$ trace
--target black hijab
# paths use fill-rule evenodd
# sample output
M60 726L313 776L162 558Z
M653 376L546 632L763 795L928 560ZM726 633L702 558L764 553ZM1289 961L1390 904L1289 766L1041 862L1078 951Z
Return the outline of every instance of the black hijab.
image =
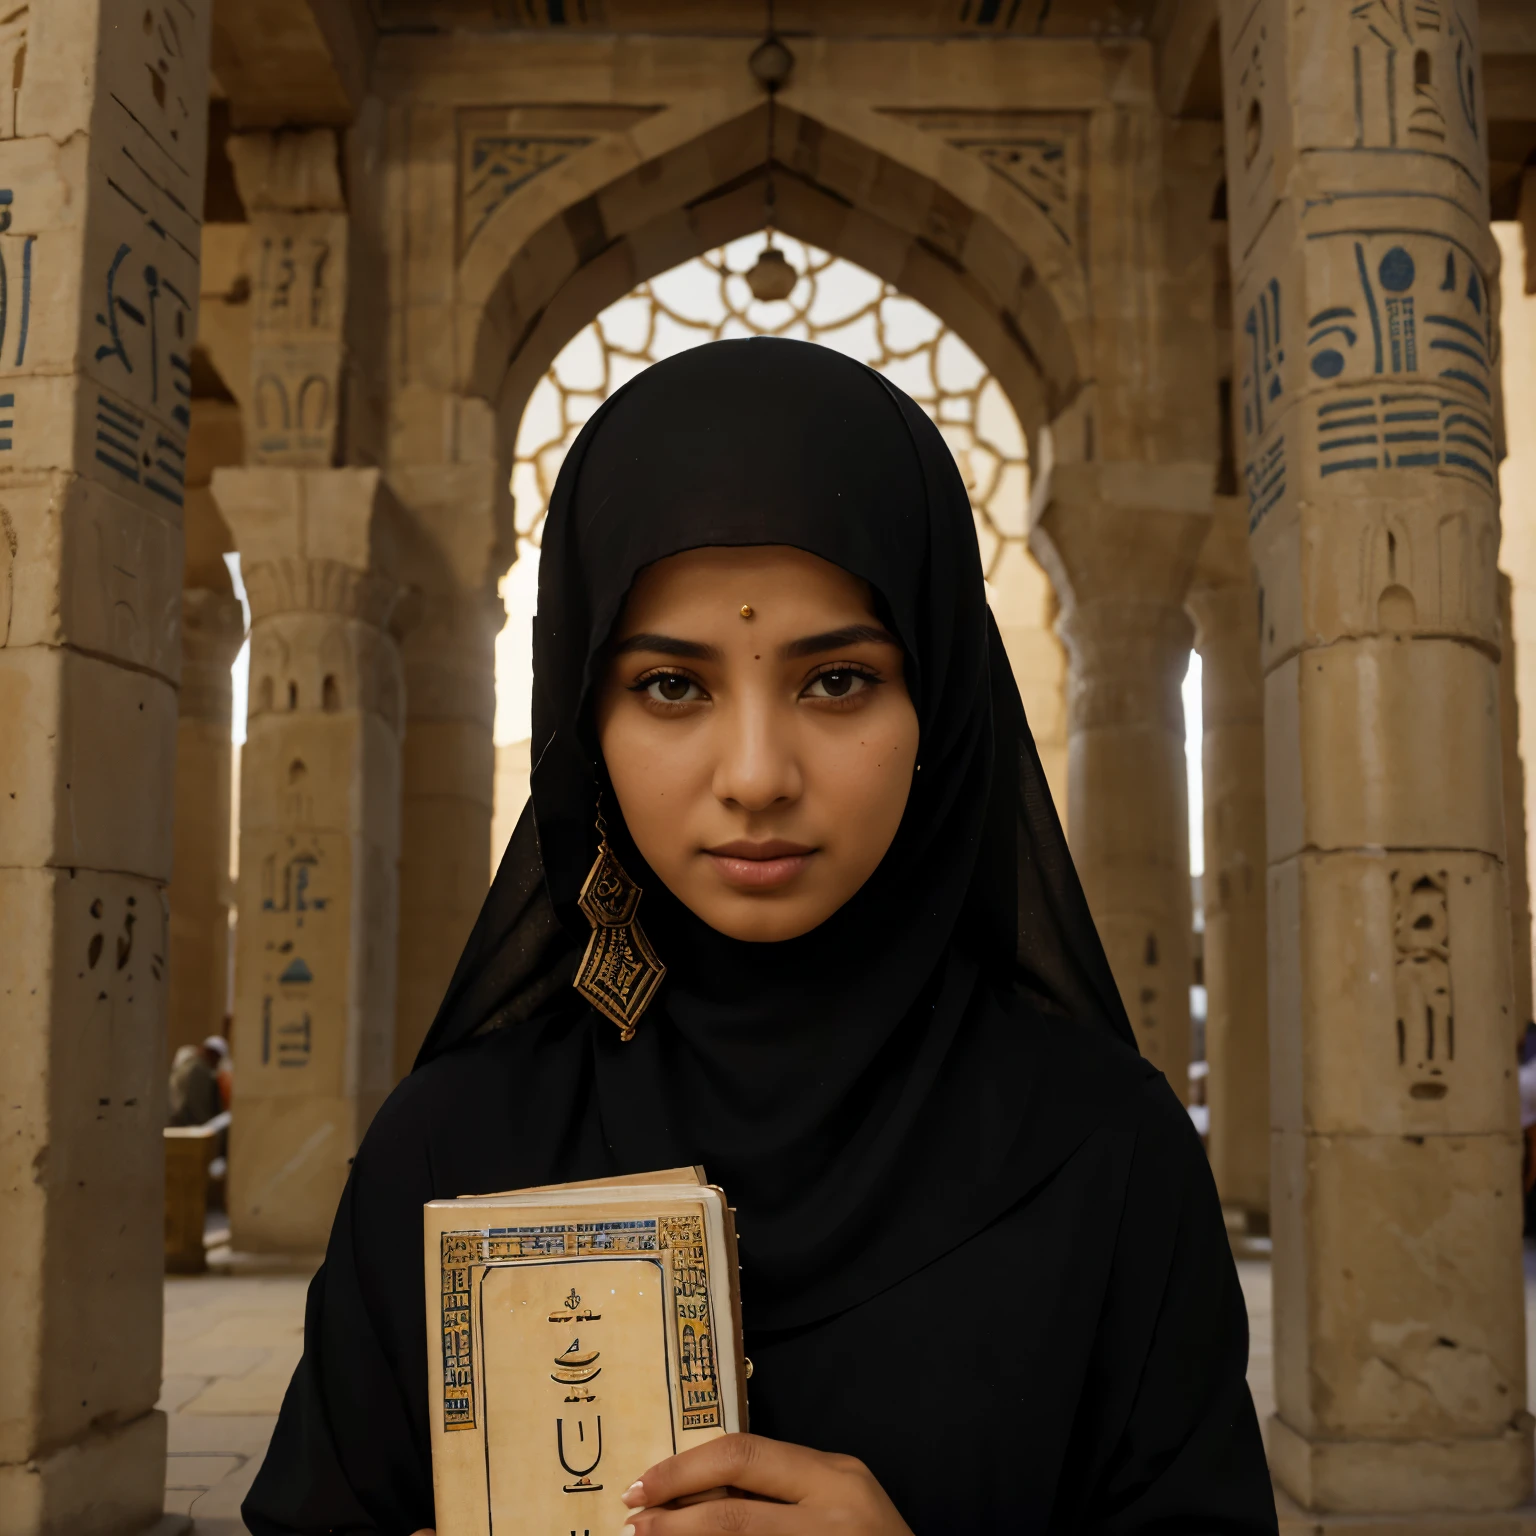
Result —
M434 1523L420 1209L430 1199L702 1162L738 1208L753 1429L768 1436L864 1459L916 1533L1274 1533L1274 1508L1246 1379L1246 1318L1208 1165L1183 1107L1136 1050L1066 848L983 589L969 505L947 448L920 409L867 368L807 343L757 340L711 344L652 367L597 412L567 456L546 525L535 635L534 789L416 1067L379 1112L359 1149L307 1307L304 1348L263 1466L241 1511L256 1536L404 1535ZM639 916L670 971L628 1044L569 985L587 929L574 900L595 853L594 806L603 777L587 708L598 661L637 571L677 551L707 545L791 544L865 578L905 649L921 730L920 767L893 847L861 892L821 927L787 944L743 945L711 931L673 900L636 852L610 795L603 809L618 855L645 890Z
M619 859L646 891L639 916L670 972L632 1042L620 1046L595 1012L595 1088L609 1145L626 1168L701 1162L739 1208L751 1315L762 1325L800 1324L854 1303L965 1239L1013 1202L1042 1169L1040 1136L1020 1136L1018 1095L1030 1087L1018 1023L997 997L1015 993L1070 1028L1134 1039L1080 888L985 594L971 508L952 455L929 417L878 373L831 350L797 341L759 339L708 344L653 366L613 396L583 429L561 469L545 526L535 627L532 798L417 1062L420 1066L485 1030L517 1025L536 1007L584 1007L567 984L588 927L575 902L596 850L594 810L601 787ZM895 843L865 887L830 920L803 938L768 946L725 939L672 899L629 840L606 782L591 724L591 696L607 643L636 575L650 563L698 546L794 545L867 581L904 648L920 727L920 765Z

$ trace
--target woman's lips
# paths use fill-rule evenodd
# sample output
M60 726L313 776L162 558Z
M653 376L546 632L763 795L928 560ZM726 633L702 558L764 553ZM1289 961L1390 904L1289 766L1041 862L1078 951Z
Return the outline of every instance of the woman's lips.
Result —
M785 885L801 872L815 851L803 845L781 841L772 841L755 844L744 841L735 841L704 850L725 882L739 889L757 891L774 889Z

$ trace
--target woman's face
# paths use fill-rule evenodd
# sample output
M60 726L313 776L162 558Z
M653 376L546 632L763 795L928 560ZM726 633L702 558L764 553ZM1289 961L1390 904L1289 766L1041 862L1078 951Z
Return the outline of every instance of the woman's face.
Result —
M644 858L678 899L718 932L747 941L776 942L811 931L843 905L869 878L895 837L909 793L918 751L919 725L904 679L902 647L876 617L868 585L827 561L786 546L699 549L661 560L640 573L619 621L597 700L597 723L604 760L628 828Z

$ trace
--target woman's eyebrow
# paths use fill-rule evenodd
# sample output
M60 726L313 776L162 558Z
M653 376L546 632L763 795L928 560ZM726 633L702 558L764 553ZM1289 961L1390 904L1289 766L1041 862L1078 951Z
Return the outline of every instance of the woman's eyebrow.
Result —
M852 624L837 629L801 638L784 646L783 655L791 658L811 656L858 643L871 642L899 646L899 642L882 626L864 624Z
M695 660L716 661L721 659L721 652L715 646L652 632L641 632L616 643L610 652L614 657L637 652L649 652Z

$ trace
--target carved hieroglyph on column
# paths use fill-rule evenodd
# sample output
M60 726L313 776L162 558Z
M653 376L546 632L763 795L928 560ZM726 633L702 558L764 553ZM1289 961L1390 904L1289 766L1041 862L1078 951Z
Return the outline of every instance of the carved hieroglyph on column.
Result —
M1476 7L1448 0L1299 7L1276 0L1223 0L1222 17L1239 417L1260 608L1265 714L1277 1409L1267 1440L1278 1483L1313 1510L1462 1510L1515 1506L1531 1497L1520 1251L1520 1176L1498 719L1497 501L1492 420L1497 252L1488 224Z
M239 1107L231 1133L230 1223L237 1248L316 1252L323 1248L350 1160L369 1121L391 1085L403 686L398 646L388 627L398 592L397 516L376 470L216 470L212 491L239 544L252 616L248 738L242 756L235 1036Z
M1246 506L1238 497L1217 497L1213 526L1202 549L1187 605L1196 625L1195 645L1202 658L1202 743L1205 870L1203 878L1205 980L1208 998L1206 1041L1210 1119L1208 1151L1223 1206L1245 1218L1250 1233L1267 1231L1269 1204L1269 1050L1267 1029L1263 684L1259 661L1257 593L1252 576L1246 528Z
M336 137L330 129L298 133L235 135L228 142L229 155L250 220L251 359L246 428L247 461L254 464L325 467L336 460L343 367L348 225L340 183Z
M163 1507L165 1420L160 1412L162 1126L165 1088L166 919L182 578L181 518L208 96L208 0L104 0L10 8L0 30L0 362L0 932L0 1008L7 1058L0 1116L0 1359L0 1523L17 1532L134 1530L152 1525Z

